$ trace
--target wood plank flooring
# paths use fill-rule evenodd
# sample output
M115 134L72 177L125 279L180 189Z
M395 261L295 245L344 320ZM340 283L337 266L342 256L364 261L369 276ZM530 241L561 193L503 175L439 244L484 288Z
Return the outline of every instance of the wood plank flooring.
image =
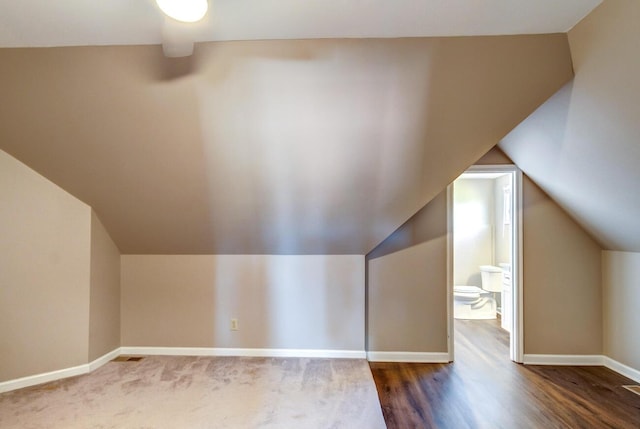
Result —
M508 359L508 333L500 328L498 321L455 320L456 362L448 364L370 363L388 429L434 428L640 428L640 396L625 389L621 385L636 383L604 367L527 366L514 363Z

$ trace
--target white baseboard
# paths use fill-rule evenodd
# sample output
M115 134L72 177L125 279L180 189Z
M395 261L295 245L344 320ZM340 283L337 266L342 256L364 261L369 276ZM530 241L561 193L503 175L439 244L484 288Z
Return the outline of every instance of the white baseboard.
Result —
M556 365L579 366L604 366L604 356L600 355L558 355L536 354L525 354L524 356L523 363L530 365Z
M62 379L80 375L88 373L100 367L121 354L119 348L108 353L89 363L59 370L43 373L11 380L0 382L0 393L6 392L32 386Z
M604 366L636 382L640 383L640 370L632 368L606 356L600 355L547 355L525 354L523 363L531 365L560 365L583 366Z
M635 381L636 382L640 383L640 371L623 364L604 355L604 366L622 375Z
M89 363L68 368L34 375L8 381L0 382L0 393L6 392L31 386L89 373L99 368L120 355L158 355L181 356L236 356L259 357L300 357L366 359L366 351L350 350L327 350L305 349L248 349L214 348L168 347L120 347L100 357Z
M88 372L92 372L104 365L110 361L118 357L121 353L121 349L118 348L111 351L96 359L88 364Z
M394 352L368 352L356 350L279 349L206 348L180 347L120 347L100 357L89 363L68 368L29 376L0 383L0 393L10 391L92 372L120 355L157 355L180 356L235 356L258 357L297 357L367 359L372 362L444 363L450 362L448 353ZM623 364L606 356L598 355L553 355L525 354L523 363L531 365L564 365L587 366L604 366L620 374L640 383L640 371Z
M372 362L395 362L418 363L446 363L450 362L449 355L448 353L408 352L381 352L371 351L367 353L367 359Z
M261 349L239 348L209 348L187 347L121 347L121 354L128 355L156 355L179 356L229 356L252 357L298 357L321 358L336 358L365 359L366 355L365 351L353 350L333 350L311 349Z
M11 380L0 383L0 393L6 392L52 381L84 374L88 373L88 364L84 364L78 366L34 375Z

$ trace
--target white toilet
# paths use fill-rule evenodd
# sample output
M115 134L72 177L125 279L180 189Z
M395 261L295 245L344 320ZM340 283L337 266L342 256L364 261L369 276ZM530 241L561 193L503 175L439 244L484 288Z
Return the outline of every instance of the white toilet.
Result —
M459 319L496 319L496 302L493 297L493 293L498 292L502 292L503 284L503 270L499 267L488 265L480 265L482 287L458 285L454 286L454 318Z

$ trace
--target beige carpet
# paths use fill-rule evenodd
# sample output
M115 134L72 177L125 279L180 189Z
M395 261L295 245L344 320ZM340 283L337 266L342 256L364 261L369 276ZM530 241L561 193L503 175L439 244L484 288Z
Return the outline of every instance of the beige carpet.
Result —
M383 418L374 382L366 361L345 359L200 357L180 357L150 356L136 362L111 362L90 374L10 392L0 394L0 428L289 428L344 428L373 429L386 427Z

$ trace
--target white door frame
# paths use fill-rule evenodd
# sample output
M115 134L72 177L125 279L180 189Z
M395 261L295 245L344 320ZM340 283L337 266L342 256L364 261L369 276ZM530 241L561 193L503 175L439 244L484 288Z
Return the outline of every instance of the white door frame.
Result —
M512 251L512 281L513 286L512 303L513 313L510 340L510 359L519 363L523 362L524 341L523 326L523 238L522 215L523 210L522 173L515 165L507 164L505 165L475 165L468 168L465 172L479 172L494 173L503 172L512 174L515 198L512 198L512 213L514 213L512 225L512 236L513 240ZM454 361L454 328L453 305L453 260L454 256L453 227L453 182L447 188L447 313L448 347L449 361Z

